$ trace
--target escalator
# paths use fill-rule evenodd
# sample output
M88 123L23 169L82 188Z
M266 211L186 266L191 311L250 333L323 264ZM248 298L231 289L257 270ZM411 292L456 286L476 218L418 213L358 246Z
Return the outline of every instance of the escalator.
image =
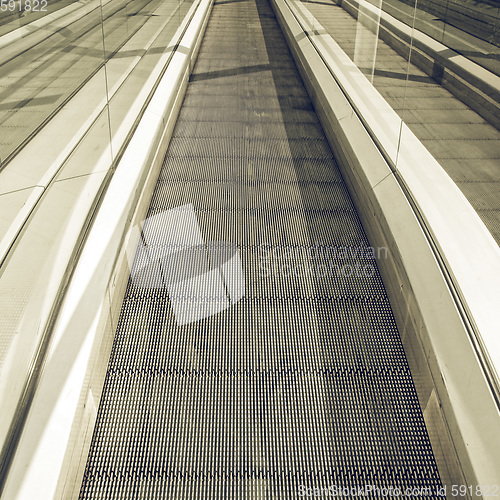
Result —
M121 312L80 493L80 499L252 498L341 497L395 497L440 498L441 482L403 347L377 267L377 260L386 257L386 248L371 248L317 117L267 0L218 0L215 4L141 234Z

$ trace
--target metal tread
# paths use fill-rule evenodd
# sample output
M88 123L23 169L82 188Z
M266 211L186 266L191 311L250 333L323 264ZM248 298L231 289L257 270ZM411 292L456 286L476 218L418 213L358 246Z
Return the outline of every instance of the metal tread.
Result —
M431 488L419 498L438 498L439 476L405 354L371 248L267 0L216 1L148 213L148 220L174 209L180 217L193 212L205 243L211 250L233 244L241 263L244 296L216 314L180 326L167 287L144 288L137 276L148 282L157 279L158 267L147 255L168 255L165 280L171 275L188 278L211 267L197 268L205 247L169 243L162 228L146 223L143 229L144 247L136 254L116 333L80 496L84 499L97 498L295 498L303 488L419 487ZM176 295L177 302L195 308L200 300L217 303L219 290L214 286L203 291L202 280ZM356 276L353 269L369 265L369 273ZM289 271L309 268L315 271L303 274ZM235 286L228 277L226 295ZM263 273L262 264L270 263L269 273Z

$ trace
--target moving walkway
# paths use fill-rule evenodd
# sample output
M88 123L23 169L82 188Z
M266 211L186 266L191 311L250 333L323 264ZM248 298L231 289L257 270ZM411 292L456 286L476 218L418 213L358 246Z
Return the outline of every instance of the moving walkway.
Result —
M267 1L215 3L143 228L144 245L176 252L177 265L197 267L198 277L183 268L176 280L184 280L174 299L194 314L182 322L167 291L175 292L167 278L165 287L150 289L160 268L141 262L142 252L135 263L148 278L143 284L135 270L127 288L81 490L80 498L294 498L302 488L358 487L429 488L428 498L436 498L441 484L397 328L369 244L309 98ZM204 241L229 242L238 248L243 274L232 276L235 266L228 267L228 280L244 279L244 297L212 315L210 307L196 316L198 301L219 302L217 283L202 253L190 255L182 235L197 223ZM165 212L175 212L175 244L161 233L163 224L149 222ZM305 251L314 246L318 256Z
M154 187L150 201L137 194L143 215L125 215L130 226L129 237L122 237L120 256L105 296L112 313L103 330L114 331L101 341L80 341L89 359L78 404L80 415L69 429L56 496L89 498L292 498L299 496L416 496L422 498L444 498L447 485L466 480L469 465L452 430L443 427L439 396L419 367L418 341L408 340L410 328L402 324L385 276L392 250L374 239L344 170L345 158L332 146L331 131L324 130L324 113L302 80L270 4L265 0L215 1L182 104L166 150L152 155L162 168L145 182ZM85 328L77 306L57 321L68 330ZM49 349L48 365L73 342L55 334ZM87 305L95 292L90 286L78 305ZM26 491L11 482L7 487L22 497ZM98 271L88 269L90 282L99 280ZM189 51L180 41L175 50L181 54ZM80 364L77 358L68 360L68 367ZM61 380L74 376L69 369ZM45 371L56 375L54 366Z

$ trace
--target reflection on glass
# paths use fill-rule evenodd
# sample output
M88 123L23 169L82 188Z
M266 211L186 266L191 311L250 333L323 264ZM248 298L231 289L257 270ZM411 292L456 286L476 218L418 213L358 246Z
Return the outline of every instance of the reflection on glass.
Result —
M418 0L418 10L415 17L415 25L417 29L437 40L453 50L496 74L500 76L500 6L497 2L490 0L481 0L477 1L469 0Z
M103 62L103 44L100 23L100 10L97 3L91 11L85 4L66 1L50 2L41 10L33 11L39 3L34 0L16 0L14 12L10 12L11 1L7 3L9 10L0 13L0 102L0 132L2 136L0 153L3 168L68 100L77 91L84 85Z
M145 1L127 0L122 3L122 8L112 13L107 7L103 11L104 21L103 26L106 55L106 71L108 88L110 131L113 142L113 155L119 150L125 137L119 130L128 130L133 123L127 123L136 116L143 104L145 94L149 93L155 80L150 77L155 74L155 68L161 67L166 55L170 53L175 44L173 39L194 0L161 0Z
M381 0L343 0L337 4L330 1L296 1L292 1L307 29L313 36L312 42L322 46L331 57L343 77L338 80L345 93L351 97L351 103L358 114L369 128L375 126L378 130L373 134L387 158L395 165L397 157L401 119L380 96L376 89L390 87L401 93L401 102L404 98L404 87L406 83L406 65L397 60L395 65L390 53L392 49L388 47L382 37L382 21L385 5Z
M359 5L358 16L358 21L356 25L356 33L354 55L353 61L357 67L361 69L372 84L375 70L379 35L380 17L382 6L382 0L372 0L372 2L367 2Z
M500 4L492 0L337 0L308 1L288 0L294 6L313 42L324 47L339 64L338 69L343 75L341 85L349 85L344 89L354 107L394 169L397 165L402 121L407 121L417 131L420 118L416 113L416 108L425 98L436 105L445 90L441 87L448 64L460 64L475 77L481 68L475 69L470 63L475 63L499 76L500 68ZM476 109L476 83L466 81L457 92L458 99L464 99L464 93L469 94L463 107L465 113L468 105L487 119L496 111ZM357 71L344 62L337 47L350 59ZM477 77L490 83L493 77L486 74ZM461 104L453 103L456 109L462 109ZM439 111L433 107L426 114Z
M0 0L0 347L0 449L4 445L21 397L31 376L38 374L47 338L45 332L66 273L73 263L73 253L93 206L119 150L125 145L170 57L179 40L180 28L193 4L193 0L90 0L86 2L72 2L68 0Z

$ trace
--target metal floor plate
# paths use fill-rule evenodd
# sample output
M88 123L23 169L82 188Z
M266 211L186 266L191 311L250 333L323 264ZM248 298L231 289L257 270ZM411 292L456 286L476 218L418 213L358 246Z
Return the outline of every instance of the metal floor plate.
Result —
M184 253L190 251L181 234L172 249L174 234L163 235L161 225L144 226L150 248L169 253L182 282L149 289L131 278L124 300L81 491L80 499L253 498L288 499L321 490L326 497L338 487L361 488L367 497L377 497L376 488L425 488L419 498L438 498L439 476L403 348L372 252L335 161L267 0L225 0L216 2L148 214L149 221L167 214L195 219L202 242L227 242L237 249L238 260L229 268L221 261L216 275L209 268L200 280L193 276L203 272ZM137 251L134 265L147 279L155 279L158 267L147 267L147 253ZM227 299L227 304L198 320L189 319L205 300L208 310ZM221 276L225 287L222 295L215 284ZM177 231L186 231L187 224L177 223Z

